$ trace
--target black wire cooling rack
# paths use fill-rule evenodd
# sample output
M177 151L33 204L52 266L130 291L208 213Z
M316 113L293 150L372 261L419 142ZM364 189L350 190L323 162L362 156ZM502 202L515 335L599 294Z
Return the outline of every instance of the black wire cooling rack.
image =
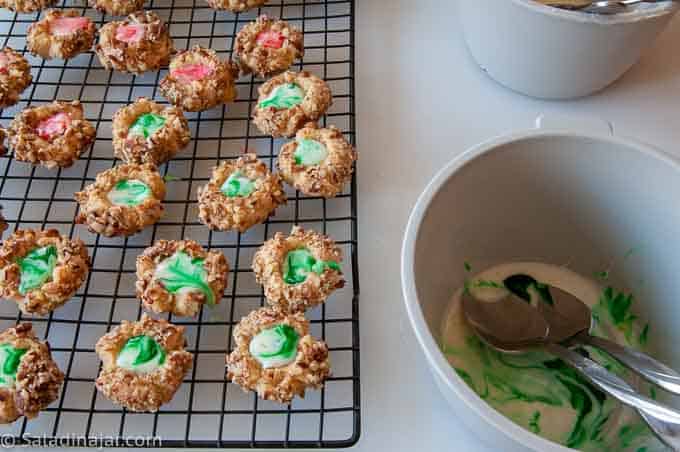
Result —
M249 120L261 80L243 77L238 84L239 96L233 104L188 116L193 138L188 148L160 169L167 179L166 214L159 223L130 238L106 238L89 233L85 228L72 222L78 210L72 194L94 180L96 174L115 165L111 143L111 114L142 95L166 103L158 94L158 81L166 71L135 76L105 70L91 51L68 61L36 59L25 51L26 30L41 14L14 14L4 9L0 14L0 40L24 54L32 65L33 82L17 105L1 112L0 121L5 126L21 109L57 100L81 99L87 118L97 126L97 142L69 169L50 170L15 161L11 156L0 158L0 200L10 227L6 234L17 228L55 228L72 237L80 237L88 246L93 265L86 282L71 301L46 317L27 317L19 313L12 302L0 302L0 328L5 329L20 321L32 321L37 332L50 343L53 355L66 376L60 398L34 420L21 419L8 426L0 426L0 445L25 444L48 446L259 447L344 447L356 443L360 432L360 408L356 180L337 198L327 200L304 196L288 188L289 201L270 220L242 234L213 232L197 222L196 189L208 181L211 169L221 160L235 158L245 150L254 151L272 167L282 142L260 134ZM224 355L232 348L231 329L242 316L264 304L264 297L250 269L253 252L277 231L288 232L295 223L330 234L344 250L347 287L336 292L325 305L307 313L313 334L329 343L333 374L322 391L308 391L306 399L296 399L290 406L261 400L224 380ZM203 310L197 319L167 317L174 323L186 326L188 349L194 353L194 365L172 401L153 414L130 413L100 396L93 385L100 366L93 347L98 338L124 319L137 319L142 311L134 293L135 257L158 238L175 239L190 238L227 255L231 268L229 286L220 306ZM234 34L261 13L285 19L305 31L305 57L297 66L323 77L333 90L334 104L322 123L337 125L353 143L355 139L354 88L354 0L272 1L260 9L240 14L211 10L203 0L151 0L145 5L168 22L177 50L197 44L213 48L225 59L230 58ZM112 20L76 0L65 0L63 7L76 8L100 25Z

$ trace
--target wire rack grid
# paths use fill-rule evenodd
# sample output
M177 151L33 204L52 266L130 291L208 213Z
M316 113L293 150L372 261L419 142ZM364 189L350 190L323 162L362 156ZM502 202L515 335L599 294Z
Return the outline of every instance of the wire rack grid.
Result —
M105 70L91 51L70 60L42 60L25 52L26 28L42 16L38 14L15 14L5 10L0 13L0 40L24 54L32 66L33 81L17 105L0 112L0 121L5 127L21 109L58 100L81 99L87 118L97 127L97 142L69 169L50 170L20 162L9 156L0 159L0 200L10 227L5 235L18 228L53 228L87 243L93 265L86 281L73 299L46 317L28 317L18 312L14 303L0 302L0 328L4 329L22 321L31 321L39 335L50 342L53 355L66 377L60 398L34 420L21 419L10 425L0 427L0 435L16 444L75 446L234 447L342 447L356 443L360 432L359 376L359 344L356 185L355 178L342 194L330 200L305 196L287 187L289 200L267 222L244 233L210 231L197 221L196 189L208 181L212 167L224 159L234 159L245 150L254 151L273 168L282 141L261 135L249 120L261 80L252 77L239 79L237 100L232 104L204 112L187 114L192 132L192 142L181 154L160 168L167 181L166 211L162 221L129 238L108 238L89 233L85 227L72 223L78 209L72 194L94 180L96 174L115 165L111 143L111 118L114 111L143 95L164 103L156 88L166 70L136 76ZM348 283L320 307L308 312L312 333L329 344L333 374L324 388L286 405L261 400L224 380L224 356L232 349L231 332L238 319L265 303L261 288L256 284L250 265L254 251L277 231L288 232L295 223L330 234L344 250L343 269ZM172 239L191 238L226 255L231 267L229 286L221 303L214 309L204 309L196 319L167 317L171 322L185 326L189 350L195 354L193 366L173 400L155 413L131 413L105 399L93 387L100 365L93 348L98 338L125 319L138 319L142 312L134 291L136 255L159 238ZM327 80L334 94L334 104L322 122L338 126L352 143L355 139L354 86L354 0L273 1L257 10L239 14L211 10L202 0L150 0L145 7L155 11L168 23L177 50L198 44L215 49L224 59L231 58L233 38L242 26L261 14L283 18L305 31L305 56L296 68L308 70ZM83 5L82 0L66 0L61 7L76 8L100 26L113 19Z

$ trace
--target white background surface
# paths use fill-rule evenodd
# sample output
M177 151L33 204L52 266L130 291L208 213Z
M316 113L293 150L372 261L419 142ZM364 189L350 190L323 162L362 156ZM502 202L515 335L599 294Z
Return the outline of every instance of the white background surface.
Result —
M357 451L452 451L481 452L490 450L458 424L456 416L439 396L404 316L399 276L399 256L402 236L410 210L427 182L438 169L468 147L493 136L533 126L534 119L542 113L604 118L612 122L616 133L634 137L680 156L680 54L676 51L680 36L680 15L635 69L602 93L583 100L567 102L546 102L529 99L500 87L477 68L466 51L450 0L359 0L357 22L357 64L359 168L359 239L361 283L362 395L363 432Z
M359 163L359 240L361 281L362 417L362 436L355 449L359 451L450 451L485 452L490 450L458 424L456 416L440 397L405 319L399 276L399 257L402 236L409 213L418 195L434 173L448 161L468 147L493 136L532 126L535 118L542 113L601 117L614 123L616 133L633 137L680 155L680 56L677 47L680 37L680 15L639 65L620 81L602 93L586 99L570 102L546 102L529 99L498 86L478 69L467 53L449 0L357 0L357 88Z

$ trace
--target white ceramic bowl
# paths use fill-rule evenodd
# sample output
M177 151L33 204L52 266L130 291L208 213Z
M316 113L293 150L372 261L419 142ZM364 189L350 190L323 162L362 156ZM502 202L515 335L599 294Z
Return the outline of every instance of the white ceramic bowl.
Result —
M668 2L636 8L633 12L609 16L595 15L557 9L528 0L458 0L458 13L467 45L473 57L485 72L502 84L516 91L533 97L560 99L581 97L602 89L617 79L638 61L643 51L647 50L680 6L680 2Z
M545 130L536 130L496 139L470 149L444 167L427 187L414 208L405 235L402 253L402 285L409 319L443 396L449 401L459 419L479 435L480 439L504 451L568 451L569 449L543 439L518 426L494 410L475 394L452 369L437 346L443 313L455 290L462 286L465 277L464 262L471 262L476 270L507 261L528 260L565 264L584 275L591 275L617 261L614 285L618 287L638 287L639 280L645 283L636 292L638 309L651 325L650 340L656 355L676 368L680 368L680 353L671 345L680 343L680 279L678 275L680 263L680 166L675 160L649 146L603 133L582 134ZM621 259L632 246L636 250L633 258ZM665 348L658 341L671 346Z

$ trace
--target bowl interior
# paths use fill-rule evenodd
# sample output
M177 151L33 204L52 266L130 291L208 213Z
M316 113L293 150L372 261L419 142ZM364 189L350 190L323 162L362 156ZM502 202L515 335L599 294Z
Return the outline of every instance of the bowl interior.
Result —
M466 276L463 262L468 262L478 271L495 264L510 261L541 261L566 266L587 276L606 269L611 269L611 284L618 288L631 290L636 296L635 312L650 322L650 346L654 354L672 366L680 369L680 352L672 345L680 341L680 304L676 299L680 293L680 279L677 275L680 263L680 169L673 161L648 148L625 141L580 137L567 134L538 134L495 146L487 151L472 151L479 154L454 171L455 164L443 172L441 185L426 208L416 235L413 267L413 278L419 304L431 335L438 340L444 311L454 291L462 285Z

